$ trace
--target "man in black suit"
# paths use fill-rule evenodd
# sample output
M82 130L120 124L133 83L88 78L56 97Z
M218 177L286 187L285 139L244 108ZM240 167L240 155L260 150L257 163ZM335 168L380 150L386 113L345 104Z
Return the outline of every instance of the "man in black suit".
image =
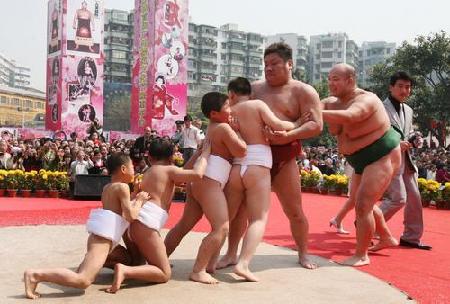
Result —
M137 138L133 146L133 150L131 154L134 161L135 160L136 161L144 157L146 151L148 151L148 145L150 142L152 138L152 131L151 127L147 126L144 130L144 135L140 137Z

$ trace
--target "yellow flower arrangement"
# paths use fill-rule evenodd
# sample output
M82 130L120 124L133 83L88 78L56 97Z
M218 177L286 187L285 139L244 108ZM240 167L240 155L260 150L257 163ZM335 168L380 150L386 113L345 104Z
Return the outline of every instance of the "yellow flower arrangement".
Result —
M443 200L449 202L450 202L450 182L447 182L442 190L442 196L441 194Z
M173 161L176 166L181 167L184 165L184 161L183 156L180 152L176 152L173 157Z

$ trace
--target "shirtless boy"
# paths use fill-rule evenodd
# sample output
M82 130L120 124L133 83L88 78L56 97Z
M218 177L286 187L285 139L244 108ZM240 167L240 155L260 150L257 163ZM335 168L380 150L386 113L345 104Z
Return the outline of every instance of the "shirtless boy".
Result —
M292 130L297 127L296 123L279 120L263 101L250 98L251 92L251 85L246 78L239 77L229 82L228 89L233 118L237 119L240 134L247 144L247 156L234 159L229 181L225 190L231 221L235 216L244 200L249 224L243 243L239 258L233 272L249 281L256 281L260 280L249 270L249 264L263 236L267 220L270 203L271 180L270 171L272 167L272 153L263 131L266 126L277 132Z
M90 234L87 243L87 252L84 259L76 272L71 270L62 268L46 269L29 269L25 271L24 276L25 288L26 296L31 299L37 299L40 295L35 291L39 282L49 282L70 287L85 289L91 285L104 264L110 251L119 243L125 230L129 227L129 223L137 218L142 205L148 198L147 192L141 192L136 196L136 201L130 202L130 193L128 184L133 180L134 174L134 169L131 159L127 156L121 153L112 155L107 162L108 171L112 174L112 182L104 187L102 195L102 199L103 209L92 210L87 223L87 230Z
M172 253L184 237L194 226L204 214L210 223L212 230L203 240L198 252L197 258L189 279L194 281L209 284L219 283L208 272L212 273L222 245L228 233L229 226L227 202L223 190L228 180L231 167L231 160L236 157L245 157L247 145L229 125L230 115L230 108L228 96L217 92L212 92L203 95L201 107L203 114L210 120L207 135L211 143L211 153L205 175L201 181L192 183L187 186L188 190L187 200L182 217L175 227L168 233L165 240L168 256Z
M384 228L377 230L380 234L380 243L376 246L394 246L398 244L389 231L379 208L374 205L381 197L399 167L401 159L400 152L400 135L391 126L389 119L382 103L377 96L356 87L356 78L354 68L346 64L337 64L331 69L328 78L330 92L333 97L325 100L325 109L322 113L324 121L328 123L330 132L337 137L338 147L355 170L352 179L351 195L355 195L356 207L356 232L357 242L355 255L342 262L342 264L352 266L360 266L369 264L368 249L376 226Z
M160 231L164 226L168 218L168 214L174 193L175 184L201 180L205 172L207 162L210 152L210 147L208 142L205 143L200 156L197 160L192 170L184 170L173 165L174 145L169 139L159 138L151 142L149 150L149 155L151 166L145 173L143 177L141 188L147 191L151 199L146 202L142 207L139 213L138 220L131 223L130 228L130 235L131 239L136 245L139 251L144 257L148 264L137 266L129 266L119 263L115 264L115 272L113 285L106 291L112 293L117 292L125 279L135 279L155 283L165 283L171 278L171 270L163 240L160 235Z

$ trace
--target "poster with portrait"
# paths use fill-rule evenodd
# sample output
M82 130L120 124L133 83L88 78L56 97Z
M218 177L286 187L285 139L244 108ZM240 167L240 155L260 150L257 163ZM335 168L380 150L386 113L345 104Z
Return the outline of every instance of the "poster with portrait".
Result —
M47 43L48 56L56 56L61 53L62 35L63 30L62 27L62 0L49 0L48 5Z
M60 119L61 97L61 75L62 71L61 66L61 56L50 57L50 55L47 60L47 71L46 94L46 110L45 123L46 129L53 130L60 128Z
M131 131L140 132L146 126L150 125L161 134L170 135L175 131L175 120L182 120L186 113L187 103L187 61L188 37L188 0L148 0L148 2L135 0L135 31L133 52L134 58L132 82L131 122ZM148 24L148 28L142 28L142 24Z
M67 42L67 48L66 55L87 56L94 58L99 58L101 54L103 47L104 13L104 5L102 0L71 0L67 2L67 13L65 19L65 25L66 29L64 34L66 35L65 39Z
M74 131L80 134L85 134L87 129L94 120L98 119L101 124L103 124L103 59L86 56L87 57L65 57L62 59L63 65L62 90L61 123L61 130L67 130Z

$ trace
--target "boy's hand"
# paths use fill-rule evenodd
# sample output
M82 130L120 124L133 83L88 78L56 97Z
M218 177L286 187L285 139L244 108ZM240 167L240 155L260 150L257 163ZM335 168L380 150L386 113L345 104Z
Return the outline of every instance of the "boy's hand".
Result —
M136 202L139 202L141 205L142 206L145 202L149 200L150 197L148 193L144 191L140 191L142 192L137 193L136 198Z
M302 125L307 122L312 120L312 113L308 111L308 112L303 113L300 118L300 125Z
M203 141L201 151L203 156L204 155L209 155L211 151L211 141L207 138L206 137Z

